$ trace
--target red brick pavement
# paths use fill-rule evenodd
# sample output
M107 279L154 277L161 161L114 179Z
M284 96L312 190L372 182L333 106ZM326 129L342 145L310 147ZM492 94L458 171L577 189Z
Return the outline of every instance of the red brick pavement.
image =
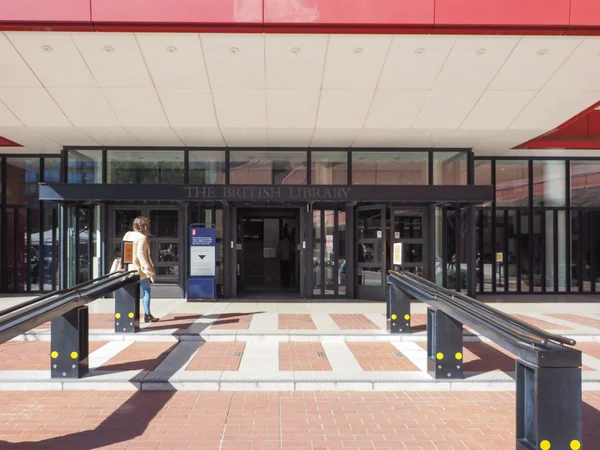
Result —
M279 365L281 371L331 371L332 369L324 350L323 345L319 342L281 342L279 345Z
M368 319L365 315L361 314L330 314L330 316L340 329L347 330L379 330L380 328L375 324Z
M49 341L10 341L0 345L0 370L50 370L50 357L51 349ZM91 353L106 344L106 342L98 342L94 341L89 343L89 352Z
M347 342L347 345L359 363L362 369L366 371L414 371L419 370L408 358L404 357L396 347L390 343L380 342L382 343L362 342Z
M98 368L98 370L115 371L140 370L144 370L148 371L153 370L162 362L169 352L175 348L176 344L165 342L134 342Z
M600 320L592 318L577 314L546 314L547 316L569 321L578 324L594 328L600 329Z
M155 329L177 329L184 330L188 328L198 319L203 316L200 314L178 313L170 313L165 316L161 318L159 322L149 324L146 328Z
M233 313L229 314L221 314L220 316L209 329L214 330L222 330L235 329L239 330L248 329L250 325L253 315L252 313L247 314L241 313Z
M110 313L89 313L89 323L90 329L114 329L114 315ZM38 327L34 329L35 331L48 330L50 329L51 323L50 321L44 323Z
M317 329L312 319L310 314L279 314L279 318L278 329L283 330L315 330Z
M340 393L324 392L256 393L234 392L4 392L0 399L0 448L29 450L111 448L196 449L346 449L509 450L515 450L514 433L515 398L513 393L477 392L402 392L368 393L350 392ZM593 448L600 439L600 393L586 391L583 395L583 448ZM25 443L17 446L10 443Z
M237 371L239 367L242 358L246 343L244 342L206 342L196 354L186 369L193 371Z

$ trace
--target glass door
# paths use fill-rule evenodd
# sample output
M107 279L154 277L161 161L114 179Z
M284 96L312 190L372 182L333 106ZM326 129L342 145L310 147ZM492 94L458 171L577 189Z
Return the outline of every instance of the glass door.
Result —
M181 275L181 261L180 252L184 243L180 208L176 206L120 206L112 208L109 212L110 222L110 246L106 260L107 270L114 259L119 253L123 236L132 229L133 220L140 215L150 218L150 255L155 268L156 276L155 280L156 284L169 285L180 285L182 280ZM179 289L172 295L181 295L181 290Z
M386 207L382 204L372 206L362 206L356 208L356 246L355 250L356 260L356 294L358 299L375 300L385 300L386 247Z
M312 214L312 289L313 296L346 297L346 277L345 273L346 253L346 212L337 208L325 209L313 209Z
M391 246L389 266L397 270L401 267L398 265L394 264L394 245L402 243L402 268L423 277L424 276L425 260L426 251L424 238L425 234L424 217L424 210L415 208L394 208L391 213Z

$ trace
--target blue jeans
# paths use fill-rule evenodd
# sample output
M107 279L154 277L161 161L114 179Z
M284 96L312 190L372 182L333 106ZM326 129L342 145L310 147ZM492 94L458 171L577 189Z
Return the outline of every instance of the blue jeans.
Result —
M144 310L146 315L151 315L150 309L151 287L151 282L150 278L145 278L140 281L140 285L141 289L142 299Z

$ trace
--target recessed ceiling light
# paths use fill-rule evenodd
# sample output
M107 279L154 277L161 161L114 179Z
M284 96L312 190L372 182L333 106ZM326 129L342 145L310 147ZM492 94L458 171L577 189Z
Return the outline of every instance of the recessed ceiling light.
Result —
M302 50L298 47L294 47L291 49L291 53L294 54L299 54L301 51Z
M104 51L110 53L114 52L114 48L111 46L105 46L104 49Z
M425 53L426 50L423 48L418 48L415 50L415 54L421 54Z
M170 46L166 47L167 52L171 53L175 53L177 52L177 48L173 46Z
M542 49L537 52L538 57L539 56L543 56L547 54L548 52L548 50L546 49Z
M359 54L363 53L363 49L359 47L356 47L353 51L354 53L358 55Z
M40 47L42 51L47 52L52 52L53 50L51 46L47 45L43 45Z
M475 54L479 56L485 55L486 53L486 49L484 48L479 48L481 49L476 50Z
M230 53L235 54L239 53L239 48L235 47L230 47L229 50Z

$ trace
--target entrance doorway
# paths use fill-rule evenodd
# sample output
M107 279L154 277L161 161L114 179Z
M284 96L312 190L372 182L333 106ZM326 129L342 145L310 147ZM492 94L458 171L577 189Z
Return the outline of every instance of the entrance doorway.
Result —
M271 208L257 209L238 208L236 220L236 278L237 296L242 297L252 295L265 294L289 297L298 297L300 293L300 219L299 208Z
M152 294L154 298L159 297L175 298L183 296L183 281L182 277L185 272L183 265L184 258L180 257L180 253L183 247L184 230L180 206L159 206L155 205L149 206L131 205L133 206L113 206L108 210L109 222L109 247L106 260L109 267L120 248L122 239L126 232L131 230L134 219L139 216L149 217L151 224L150 253L156 272L156 276Z

